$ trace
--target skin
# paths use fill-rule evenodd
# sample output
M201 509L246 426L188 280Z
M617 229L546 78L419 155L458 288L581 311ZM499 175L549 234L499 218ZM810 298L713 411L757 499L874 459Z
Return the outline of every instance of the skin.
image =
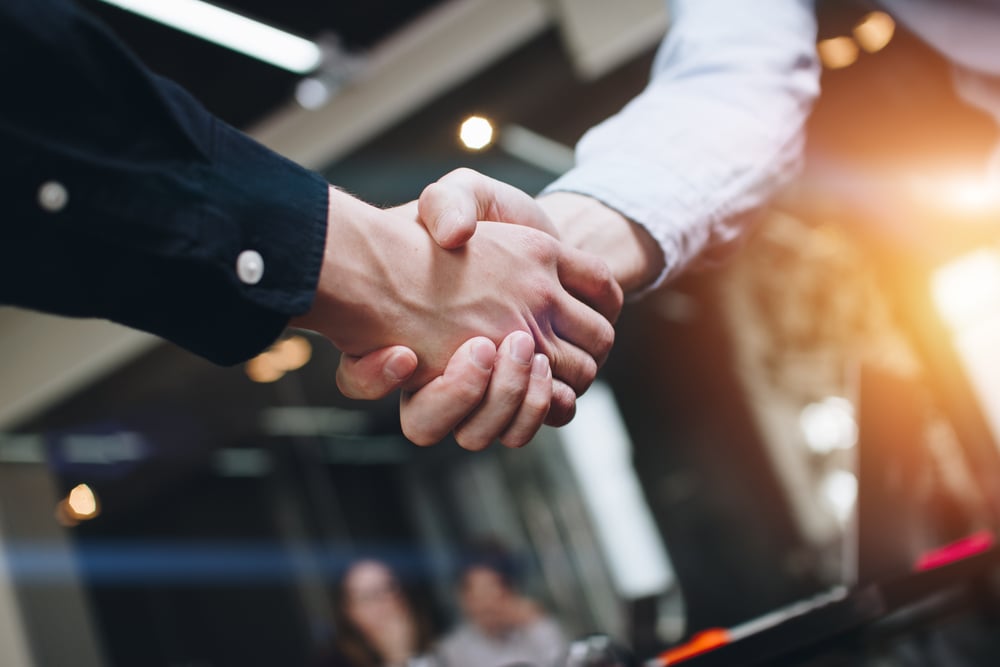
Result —
M614 279L626 293L637 291L651 284L664 268L664 258L657 242L641 227L593 198L571 193L557 193L535 200L517 189L467 169L452 172L425 190L419 201L419 218L443 248L458 248L471 240L482 226L481 219L529 226L559 238L566 244L606 260ZM511 407L521 396L530 397L542 389L523 388L528 381L510 371L511 365L498 366L505 353L502 348L497 357L498 367L490 378L457 353L449 363L448 374L416 392L404 392L400 415L405 433L414 423L426 424L436 418L432 435L442 437L454 428L460 445L474 450L495 438L509 446L522 446L537 432L544 420ZM362 398L378 398L400 386L402 377L414 366L401 361L410 351L401 348L380 351L363 358L343 357L337 379L347 395ZM462 441L467 419L474 416L477 420L474 440ZM389 358L399 363L391 374L387 372ZM515 412L518 420L514 436L509 432ZM438 411L447 404L447 414Z
M512 446L523 444L542 411L550 423L561 424L572 418L576 396L589 387L615 338L612 323L621 308L622 295L607 266L592 256L558 243L551 234L530 227L491 223L479 224L476 235L456 249L441 248L420 223L417 202L391 210L379 210L331 187L329 220L324 261L313 309L291 322L292 326L314 330L328 337L352 361L374 352L376 356L338 371L338 381L346 396L378 399L388 381L407 390L402 406L411 417L403 420L404 432L417 444L431 444L453 429L468 448L482 448L493 438L502 437ZM411 393L435 380L431 394L441 389L459 393L486 370L498 371L492 400L479 411L472 406L458 419L450 416L443 432L428 410L441 404L441 400L419 400ZM540 386L547 372L555 379L548 390ZM494 346L492 364L486 359L489 355L483 337ZM534 357L536 352L548 359L549 372ZM491 425L502 417L505 427L498 431Z

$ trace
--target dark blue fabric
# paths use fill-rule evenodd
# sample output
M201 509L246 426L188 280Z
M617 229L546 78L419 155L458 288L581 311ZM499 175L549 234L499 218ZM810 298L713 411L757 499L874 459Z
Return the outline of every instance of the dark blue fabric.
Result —
M106 318L159 335L217 363L233 364L260 352L278 336L291 317L306 312L312 303L324 251L328 197L325 179L273 153L211 115L180 87L148 71L104 26L68 0L0 0L0 302L71 316ZM258 285L243 285L236 272L237 257L243 250L256 250L264 258L264 277ZM60 212L47 212L38 205L38 189L47 181L61 182L69 192L69 204Z

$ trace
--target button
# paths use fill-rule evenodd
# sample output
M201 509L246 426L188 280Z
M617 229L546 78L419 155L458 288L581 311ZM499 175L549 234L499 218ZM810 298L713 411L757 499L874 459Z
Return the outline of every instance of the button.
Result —
M38 189L38 204L42 209L51 213L57 213L64 209L68 202L69 196L67 190L61 183L54 181L47 181Z
M252 250L245 250L238 255L237 264L237 274L242 282L249 285L254 285L260 282L263 276L264 270L264 264L262 256L256 251Z

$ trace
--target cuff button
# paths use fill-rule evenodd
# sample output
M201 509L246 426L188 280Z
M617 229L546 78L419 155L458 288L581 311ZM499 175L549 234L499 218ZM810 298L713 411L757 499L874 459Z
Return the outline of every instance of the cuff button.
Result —
M64 185L55 181L49 181L42 184L39 189L37 194L38 204L42 210L52 213L56 213L62 211L68 203L69 195Z
M236 267L238 276L241 281L248 285L257 285L261 280L264 273L264 262L262 257L257 251L251 250L245 250L238 255Z

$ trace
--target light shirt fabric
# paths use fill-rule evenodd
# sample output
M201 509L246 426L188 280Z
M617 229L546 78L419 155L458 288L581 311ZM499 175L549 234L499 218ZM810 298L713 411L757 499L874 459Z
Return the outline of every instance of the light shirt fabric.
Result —
M444 667L512 667L516 665L530 665L534 667L554 667L562 659L567 648L567 642L557 623L550 618L541 618L500 638L487 636L471 624L462 624L448 635L440 644L439 653Z
M697 259L721 256L739 239L758 210L798 171L802 156L805 123L818 92L820 71L815 50L817 31L813 0L672 0L667 4L673 24L657 55L649 85L619 113L588 131L576 147L576 166L546 189L589 195L644 227L661 246L666 264L652 288L681 273ZM885 0L882 5L898 20L955 63L958 94L1000 119L1000 90L990 75L1000 74L1000 0Z

